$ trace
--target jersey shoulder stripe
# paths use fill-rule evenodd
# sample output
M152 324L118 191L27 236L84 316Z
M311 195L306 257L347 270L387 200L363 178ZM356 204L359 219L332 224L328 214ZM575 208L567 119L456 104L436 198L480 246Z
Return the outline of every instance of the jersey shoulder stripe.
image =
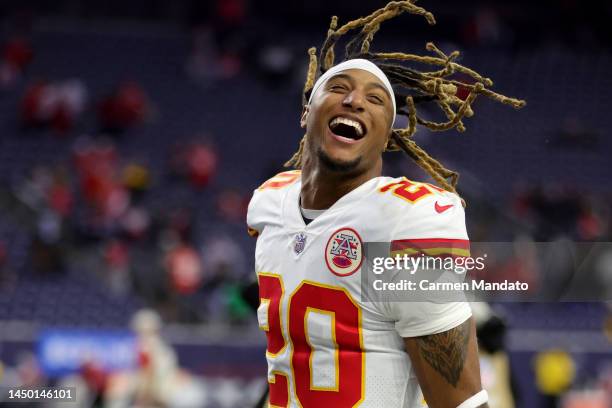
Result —
M448 239L438 238L426 239L405 239L392 241L391 246L391 256L402 255L417 256L421 254L433 257L466 257L470 256L470 244L469 240L461 239Z
M398 203L404 203L414 204L429 199L433 199L455 194L447 191L441 188L428 183L420 182L411 180L405 177L398 178L388 178L382 186L378 187L377 191L382 194L391 197L399 198Z
M301 174L301 170L292 170L290 171L282 172L277 174L271 178L258 187L258 191L269 189L278 189L286 187L296 182L300 178Z

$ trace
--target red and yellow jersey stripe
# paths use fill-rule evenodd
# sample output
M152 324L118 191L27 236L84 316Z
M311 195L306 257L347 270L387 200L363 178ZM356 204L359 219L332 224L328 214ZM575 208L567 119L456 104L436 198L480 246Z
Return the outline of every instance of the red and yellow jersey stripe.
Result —
M296 181L301 177L301 170L293 170L289 171L283 172L276 175L265 182L257 190L272 189L279 189L287 186L294 183Z
M395 240L391 242L391 256L402 255L406 254L410 256L418 256L422 254L426 256L437 257L466 257L470 256L470 245L469 240L457 239L431 238L425 239L413 239Z

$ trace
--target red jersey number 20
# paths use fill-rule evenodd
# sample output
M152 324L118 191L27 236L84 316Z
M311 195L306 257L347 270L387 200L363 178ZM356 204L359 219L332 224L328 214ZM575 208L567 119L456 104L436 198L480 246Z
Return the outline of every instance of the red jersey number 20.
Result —
M361 324L361 310L349 294L344 288L324 285L310 281L303 281L289 297L288 306L288 334L292 346L291 355L291 374L273 370L273 378L269 379L270 393L270 407L287 407L289 403L290 380L293 383L297 400L303 408L332 406L340 408L357 406L362 402L364 395L364 365L363 342ZM335 384L330 387L318 387L313 384L312 358L315 351L308 335L308 315L313 312L330 315L332 339L335 347L334 358ZM266 331L268 342L267 354L269 358L275 358L284 351L287 344L281 317L282 298L285 294L281 277L277 275L266 273L259 273L260 301L267 303L267 323L262 329Z

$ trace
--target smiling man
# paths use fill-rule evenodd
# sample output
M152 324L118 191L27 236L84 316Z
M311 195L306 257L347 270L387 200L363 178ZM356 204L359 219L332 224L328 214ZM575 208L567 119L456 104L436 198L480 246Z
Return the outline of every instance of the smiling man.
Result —
M451 256L470 253L462 203L455 191L456 176L410 141L417 122L435 130L454 127L463 130L462 116L471 114L470 104L481 92L499 101L517 105L522 103L484 89L491 81L452 61L457 55L446 56L430 45L440 55L424 62L441 65L443 70L427 73L380 62L391 55L369 53L369 45L381 22L405 11L423 15L432 23L433 16L409 1L395 2L367 17L338 28L334 17L318 62L312 49L301 123L306 132L299 149L288 163L298 169L279 174L258 187L250 203L247 219L250 234L257 237L255 265L258 277L260 304L257 312L260 328L266 332L270 407L459 407L463 408L486 407L487 395L481 386L474 325L467 302L362 302L361 280L364 242L388 242L391 251ZM439 183L441 187L400 178L381 177L383 151L402 149ZM416 116L415 103L436 102L447 114L449 122L439 124L425 121ZM457 71L468 72L481 81L469 86L471 91L466 101L456 98L457 84L443 78ZM356 27L364 28L347 46L347 60L333 66L333 45L339 36ZM397 112L408 116L408 129L392 129ZM410 60L410 54L392 54L400 60ZM402 94L407 88L412 94Z

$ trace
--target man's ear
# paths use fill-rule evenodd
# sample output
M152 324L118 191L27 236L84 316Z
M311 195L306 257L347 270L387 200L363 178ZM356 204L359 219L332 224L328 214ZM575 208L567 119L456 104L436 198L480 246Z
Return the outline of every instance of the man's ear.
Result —
M300 120L300 124L301 128L306 128L307 119L309 111L309 105L305 105L303 108L302 114Z
M386 148L393 139L393 129L390 129L385 143L382 150L383 154L386 150Z

